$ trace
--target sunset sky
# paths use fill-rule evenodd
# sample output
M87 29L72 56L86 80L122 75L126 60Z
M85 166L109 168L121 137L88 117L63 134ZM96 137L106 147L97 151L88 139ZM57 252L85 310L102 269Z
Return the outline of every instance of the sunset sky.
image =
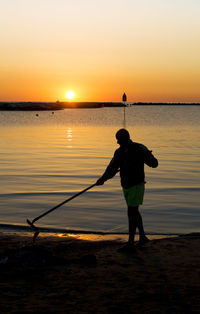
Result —
M63 101L68 90L75 91L75 101L121 101L122 92L127 92L128 101L141 101L200 102L200 0L72 0L0 0L0 101Z

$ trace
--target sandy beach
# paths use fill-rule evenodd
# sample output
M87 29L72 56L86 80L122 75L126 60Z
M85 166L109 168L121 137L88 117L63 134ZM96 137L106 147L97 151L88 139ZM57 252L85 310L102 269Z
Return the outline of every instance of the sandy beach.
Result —
M105 236L91 235L40 235L33 247L31 234L9 233L1 232L0 237L0 284L1 290L0 295L1 313L142 313L200 313L200 234L194 234L178 237L163 238L155 237L141 249L137 249L135 253L120 253L116 250L121 247L126 238L117 237L109 238Z

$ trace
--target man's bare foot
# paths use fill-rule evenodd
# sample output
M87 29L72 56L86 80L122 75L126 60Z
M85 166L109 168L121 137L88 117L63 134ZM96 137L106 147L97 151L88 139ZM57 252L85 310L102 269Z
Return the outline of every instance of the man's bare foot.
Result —
M144 237L140 237L138 244L137 242L137 247L141 247L150 241L147 237L148 236L142 236Z

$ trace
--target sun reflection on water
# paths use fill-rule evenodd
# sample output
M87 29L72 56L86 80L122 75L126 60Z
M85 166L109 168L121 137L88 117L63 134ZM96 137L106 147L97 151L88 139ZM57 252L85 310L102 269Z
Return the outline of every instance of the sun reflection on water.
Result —
M68 128L67 133L67 142L69 142L67 146L67 148L72 148L73 147L71 141L72 143L72 129L70 128ZM69 145L70 144L72 145Z

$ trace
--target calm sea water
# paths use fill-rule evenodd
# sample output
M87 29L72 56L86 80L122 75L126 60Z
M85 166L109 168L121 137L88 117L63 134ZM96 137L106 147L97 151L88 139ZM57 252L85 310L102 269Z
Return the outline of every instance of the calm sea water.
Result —
M159 166L156 170L146 167L146 190L144 203L141 209L146 233L176 234L200 231L200 213L199 209L200 193L200 166L199 162L200 150L200 106L137 106L126 108L124 117L124 108L78 109L67 109L62 111L48 112L0 112L0 220L1 224L17 225L21 226L26 225L26 218L32 219L90 185L94 183L103 172L118 145L114 135L119 128L126 126L129 131L133 140L145 144L159 160ZM127 219L126 206L120 186L119 175L101 186L96 187L68 203L52 213L38 221L37 225L41 227L110 232L127 232Z

